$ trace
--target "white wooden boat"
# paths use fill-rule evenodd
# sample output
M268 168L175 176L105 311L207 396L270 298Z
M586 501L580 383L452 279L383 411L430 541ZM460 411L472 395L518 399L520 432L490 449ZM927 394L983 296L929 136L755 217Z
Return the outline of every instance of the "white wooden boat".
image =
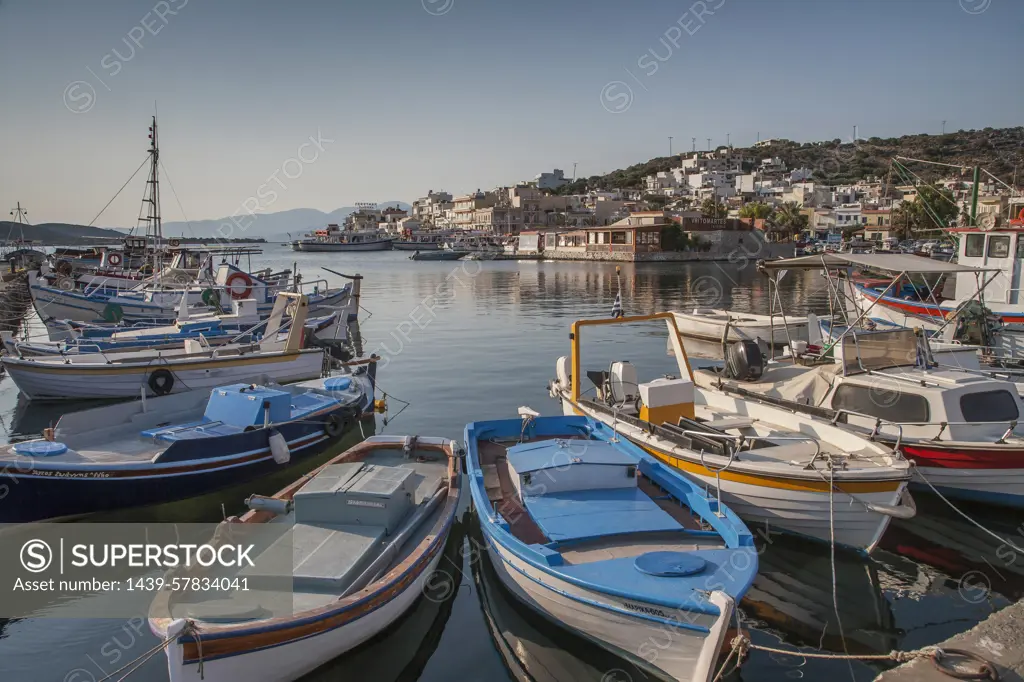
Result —
M804 536L866 552L873 551L893 516L911 516L914 509L903 504L910 475L909 463L891 448L829 423L765 403L708 389L704 383L698 389L671 312L604 320L577 321L572 328L572 356L559 358L549 392L561 402L564 414L584 414L610 425L654 456L722 494L722 501L754 526ZM596 398L584 397L580 360L580 331L586 326L660 321L666 324L679 372L678 377L639 382L635 368L628 362L613 362L608 372L587 372L586 376L595 382Z
M672 311L680 333L685 337L717 342L722 340L727 324L729 328L728 341L749 340L761 339L776 345L787 345L790 340L808 340L808 318L787 316L785 320L777 314L774 318L767 315L698 307L689 312Z
M269 498L253 496L248 501L251 510L237 524L295 524L284 539L295 556L291 575L266 577L292 577L291 613L258 618L244 613L247 594L235 592L216 607L202 604L203 596L169 590L158 593L151 607L149 625L158 638L171 640L166 649L170 682L235 682L239 680L275 682L294 680L375 636L397 620L417 601L439 561L459 503L462 481L454 443L445 439L374 435ZM247 568L253 581L263 577L257 570Z
M2 362L8 374L26 397L38 399L131 398L141 394L158 395L213 387L264 376L281 383L317 378L322 374L325 352L321 349L302 349L301 344L308 306L307 298L303 294L279 293L267 326L266 340L250 344L231 344L210 348L200 340L188 339L182 349L129 351L108 356L103 353L80 354L71 356L3 357ZM283 341L278 339L279 332L288 325L288 333ZM290 321L285 321L286 310L290 308Z

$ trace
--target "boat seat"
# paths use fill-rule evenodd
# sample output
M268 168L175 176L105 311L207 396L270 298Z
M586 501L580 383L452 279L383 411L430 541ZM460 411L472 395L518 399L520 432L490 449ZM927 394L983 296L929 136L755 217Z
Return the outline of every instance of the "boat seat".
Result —
M683 530L681 525L638 488L624 488L575 490L566 492L524 496L524 505L530 516L549 540L553 543L628 533L659 531Z
M587 371L586 375L597 388L597 399L603 401L605 398L605 392L608 385L609 375L609 371Z
M721 431L725 431L729 429L739 429L751 427L756 420L749 418L727 418L725 419L705 421L700 423L709 428Z
M218 421L198 421L182 424L145 430L140 433L142 437L169 442L184 440L237 434L243 432L243 428Z

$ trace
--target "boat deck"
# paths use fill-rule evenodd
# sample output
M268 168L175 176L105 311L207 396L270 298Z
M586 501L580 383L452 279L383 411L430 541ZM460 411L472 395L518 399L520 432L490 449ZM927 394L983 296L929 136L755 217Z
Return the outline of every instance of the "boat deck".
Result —
M508 447L516 445L516 441L509 441L508 445L493 441L479 441L477 448L489 498L497 512L508 522L510 530L517 539L527 544L557 545L556 539L548 537L518 498L507 459ZM586 563L607 559L637 556L646 552L661 550L682 550L719 548L725 545L719 538L694 537L681 542L679 530L653 530L647 532L612 535L572 542L559 549L566 563ZM683 530L702 530L701 525L688 508L671 498L652 481L637 472L638 491L651 500ZM569 436L561 440L579 439L579 436Z

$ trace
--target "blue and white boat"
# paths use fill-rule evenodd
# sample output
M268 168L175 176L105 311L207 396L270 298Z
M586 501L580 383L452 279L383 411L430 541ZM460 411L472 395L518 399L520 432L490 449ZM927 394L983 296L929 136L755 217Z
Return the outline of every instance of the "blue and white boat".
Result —
M465 430L470 488L490 557L503 584L522 601L540 613L658 676L689 682L709 682L739 602L750 587L759 565L751 534L737 516L681 474L664 465L599 422L588 417L526 417L522 419L470 423Z
M274 472L282 467L317 454L373 409L373 363L347 374L284 386L244 384L227 385L208 391L199 390L95 408L63 415L49 437L0 446L0 467L8 473L6 503L0 506L0 523L21 523L79 516L102 511L163 503L198 496Z

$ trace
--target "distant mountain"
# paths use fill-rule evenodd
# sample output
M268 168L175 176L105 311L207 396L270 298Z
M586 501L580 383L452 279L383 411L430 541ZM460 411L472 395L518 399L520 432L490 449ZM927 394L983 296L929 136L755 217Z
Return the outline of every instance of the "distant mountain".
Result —
M34 225L25 225L7 221L0 221L0 241L24 239L30 241L39 241L46 244L75 245L95 242L109 239L120 240L126 235L127 230L112 229L61 223L45 223Z
M285 241L289 232L294 239L308 231L324 227L330 223L341 224L347 216L357 210L355 206L346 206L327 213L315 209L301 208L272 213L256 214L255 219L247 215L237 216L238 225L246 226L244 230L234 224L231 217L216 219L186 222L163 222L163 232L166 237L179 236L244 238L263 237L271 241ZM390 201L378 204L379 208L396 205L406 210L411 209L411 205L400 201Z

